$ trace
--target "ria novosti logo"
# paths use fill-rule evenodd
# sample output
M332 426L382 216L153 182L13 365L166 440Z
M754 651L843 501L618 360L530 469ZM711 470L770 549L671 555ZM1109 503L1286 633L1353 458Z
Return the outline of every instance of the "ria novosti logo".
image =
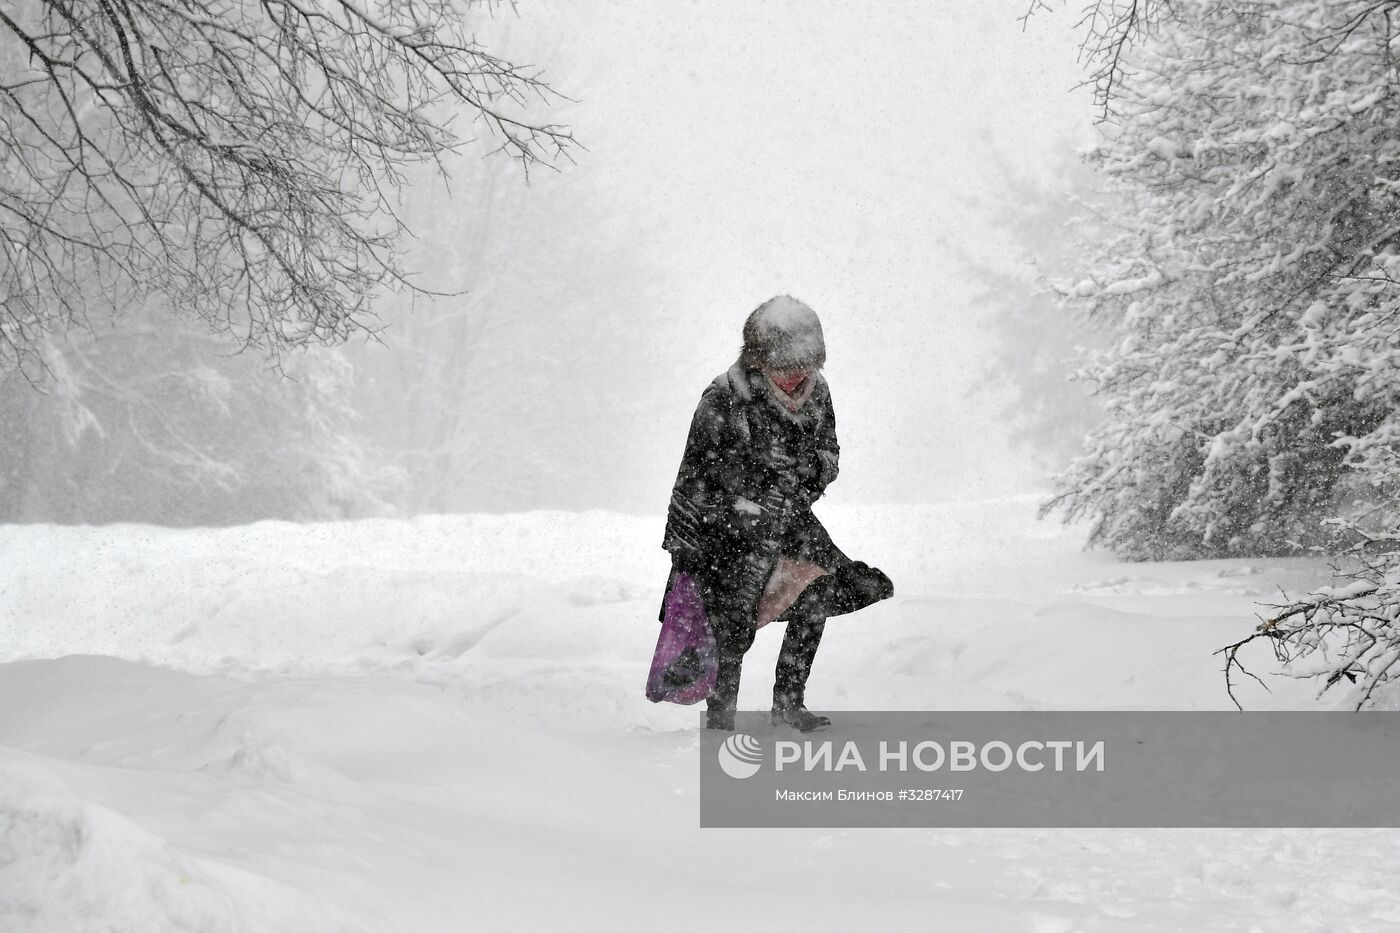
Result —
M762 745L752 736L745 733L735 733L724 741L718 752L718 761L721 768L729 777L739 779L749 778L759 771L763 760Z
M831 740L817 742L780 740L773 743L773 772L781 773L786 771L839 773L845 771L868 772L1000 772L1011 770L1026 772L1105 772L1106 740L1030 740L1018 742L957 740L894 741L881 739L874 758L871 750L850 739L839 745ZM764 760L763 746L753 735L735 732L720 745L717 756L720 767L730 778L747 779L760 771Z

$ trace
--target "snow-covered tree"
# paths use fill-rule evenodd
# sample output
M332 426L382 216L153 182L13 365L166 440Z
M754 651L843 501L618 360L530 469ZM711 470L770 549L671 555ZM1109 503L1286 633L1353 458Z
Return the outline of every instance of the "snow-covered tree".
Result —
M1397 432L1400 428L1400 248L1400 92L1394 58L1400 34L1400 4L1370 0L1176 0L1166 3L1099 4L1093 12L1098 85L1108 124L1091 160L1126 206L1103 239L1091 244L1083 274L1065 288L1063 301L1113 337L1083 368L1108 413L1079 459L1062 476L1052 506L1093 521L1092 540L1139 559L1288 553L1312 545L1342 549L1360 532L1393 528L1397 513Z
M398 260L401 225L395 200L403 165L434 161L461 142L468 123L487 126L501 148L529 166L566 157L573 143L568 129L532 118L533 104L549 93L538 74L492 55L471 36L470 0L304 0L19 0L0 7L0 369L23 367L34 377L46 336L86 322L92 309L155 300L236 340L273 351L314 341L336 341L373 325L372 300L381 287L417 288Z
M1311 552L1334 556L1334 584L1278 603L1250 636L1224 649L1228 682L1247 672L1240 653L1248 644L1268 643L1287 675L1352 685L1357 706L1373 701L1400 669L1400 304L1400 84L1400 4L1394 0L1144 0L1095 4L1086 18L1106 132L1092 159L1127 205L1112 233L1092 245L1083 275L1065 288L1062 300L1112 334L1112 346L1088 359L1082 373L1103 399L1108 414L1078 461L1063 474L1052 507L1094 521L1092 539L1135 559Z
M423 265L432 277L416 278L404 256L408 226L403 189L411 182L433 185L468 134L476 132L526 168L568 158L573 142L568 128L539 118L552 93L535 70L505 61L476 40L477 7L495 7L489 0L313 0L303 3L188 0L21 0L0 9L0 426L0 520L214 522L372 514L405 500L406 476L374 445L355 406L361 381L351 352L303 352L303 346L380 328L380 301L407 301L445 286L440 263ZM450 288L469 289L488 274L473 268L451 278ZM470 188L454 214L491 213Z
M322 519L385 514L403 480L364 439L349 399L354 374L341 348L286 350L277 373L258 354L234 354L198 323L144 305L128 309L119 322L93 319L89 329L75 330L65 339L50 338L36 349L50 377L36 387L16 371L0 380L0 522L41 521L76 523L135 521L173 525L226 524L267 518Z
M1337 564L1334 582L1302 597L1276 605L1251 634L1217 652L1224 657L1227 688L1234 699L1234 685L1244 676L1257 678L1241 656L1247 647L1266 643L1286 676L1318 681L1321 693L1339 685L1352 691L1351 701L1358 710L1384 695L1390 708L1397 706L1396 684L1400 679L1400 636L1397 631L1400 609L1400 535L1389 534L1378 540L1355 545L1346 564ZM1367 544L1383 545L1377 553L1367 553Z

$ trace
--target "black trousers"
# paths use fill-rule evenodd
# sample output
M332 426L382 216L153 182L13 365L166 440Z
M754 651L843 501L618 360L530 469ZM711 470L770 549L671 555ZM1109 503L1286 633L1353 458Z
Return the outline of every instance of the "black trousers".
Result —
M821 578L808 586L794 603L780 618L787 626L775 671L773 703L800 707L805 702L805 688L825 627L829 586L823 582L830 578ZM726 605L718 598L712 602L707 599L707 606L713 606L708 618L718 647L719 661L716 688L707 701L710 710L731 710L736 707L744 656L752 645L756 634L756 605Z
M884 573L862 562L845 560L832 572L810 583L780 619L788 622L775 673L774 704L804 705L807 680L828 618L853 612L893 595L893 584ZM708 702L711 710L732 709L736 707L743 657L754 641L758 593L766 575L772 568L760 569L745 586L711 586L701 574L700 585L719 653L718 684Z

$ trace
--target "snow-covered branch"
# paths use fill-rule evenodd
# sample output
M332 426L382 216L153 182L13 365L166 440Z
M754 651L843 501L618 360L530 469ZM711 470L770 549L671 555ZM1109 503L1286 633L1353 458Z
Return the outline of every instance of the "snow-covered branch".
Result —
M1396 212L1400 207L1400 147L1391 131L1400 115L1389 48L1395 36L1385 3L1259 0L1238 4L1178 2L1095 4L1088 14L1093 47L1114 56L1113 124L1090 157L1124 209L1100 240L1086 243L1084 267L1061 291L1064 306L1115 337L1081 369L1110 415L1060 482L1054 506L1094 521L1094 540L1136 558L1285 554L1313 545L1336 551L1358 539L1346 522L1365 512L1372 522L1394 520L1396 411L1400 411Z
M535 107L552 94L537 72L499 59L469 37L467 0L406 0L369 4L338 0L23 0L0 11L0 149L8 169L0 175L0 368L34 366L41 336L83 321L85 308L153 296L248 345L273 351L310 342L333 342L373 326L372 301L379 288L418 289L400 264L396 190L407 163L436 161L463 141L451 118L460 113L487 126L504 151L528 168L568 158L575 142L567 128L535 119Z

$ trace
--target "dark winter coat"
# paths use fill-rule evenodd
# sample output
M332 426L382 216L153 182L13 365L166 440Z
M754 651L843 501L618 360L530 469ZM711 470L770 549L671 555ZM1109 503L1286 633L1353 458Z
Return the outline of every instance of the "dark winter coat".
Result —
M779 556L804 559L834 572L851 562L836 546L810 507L837 475L839 454L832 403L825 380L817 373L811 395L795 413L787 410L774 394L776 390L762 372L737 363L705 388L695 412L670 502L663 546L673 555L673 567L698 576L706 593L707 611L753 617L762 588Z

